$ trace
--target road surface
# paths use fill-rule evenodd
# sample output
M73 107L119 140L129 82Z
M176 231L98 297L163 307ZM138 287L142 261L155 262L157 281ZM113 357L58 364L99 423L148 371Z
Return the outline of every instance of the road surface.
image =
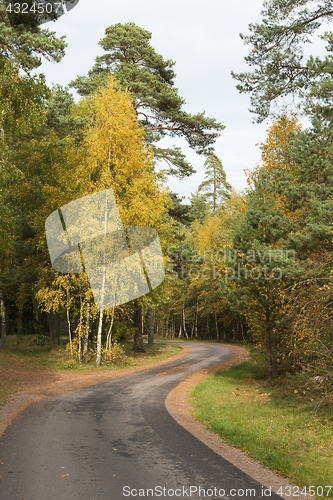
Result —
M22 412L5 431L0 442L0 500L117 500L139 498L169 499L184 498L200 499L215 498L254 499L269 498L277 500L282 498L268 490L203 444L172 419L165 406L165 400L170 391L182 380L196 372L227 359L232 353L226 348L215 344L191 344L192 353L182 359L142 372L108 381L71 394L65 393L49 397L31 405Z

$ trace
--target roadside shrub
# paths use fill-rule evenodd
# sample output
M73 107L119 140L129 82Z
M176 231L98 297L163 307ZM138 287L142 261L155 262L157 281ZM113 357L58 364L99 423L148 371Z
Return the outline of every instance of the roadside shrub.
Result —
M76 368L77 368L77 362L73 360L70 360L66 362L63 366L65 369L72 370Z

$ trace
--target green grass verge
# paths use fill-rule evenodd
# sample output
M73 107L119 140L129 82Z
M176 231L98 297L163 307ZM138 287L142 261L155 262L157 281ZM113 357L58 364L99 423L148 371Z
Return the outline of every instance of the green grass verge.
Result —
M270 385L264 379L261 370L252 362L247 362L224 371L220 371L205 380L193 389L191 402L194 408L194 416L223 438L226 443L242 449L265 466L284 475L300 486L332 486L333 470L333 400L319 406L320 401L312 394L297 389L296 381L292 378L281 379ZM320 498L333 498L332 489L328 497L322 496ZM324 495L329 491L324 489Z

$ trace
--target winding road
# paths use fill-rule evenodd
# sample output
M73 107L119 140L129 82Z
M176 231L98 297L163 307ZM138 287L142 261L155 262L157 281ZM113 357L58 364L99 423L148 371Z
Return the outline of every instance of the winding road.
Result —
M212 498L259 499L268 497L274 500L282 499L277 494L271 493L250 477L210 449L177 423L166 410L165 401L170 392L178 383L194 373L216 364L228 358L231 354L230 350L222 346L211 344L191 344L192 353L180 359L151 369L98 384L74 393L64 393L51 396L29 406L7 428L0 441L0 500L121 500L127 498L154 498L171 499L182 498L203 499Z

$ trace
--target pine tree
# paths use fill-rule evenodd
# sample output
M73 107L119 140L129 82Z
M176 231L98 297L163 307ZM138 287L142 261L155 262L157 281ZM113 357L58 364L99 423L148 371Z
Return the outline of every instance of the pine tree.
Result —
M306 43L310 42L315 33L324 23L332 20L333 14L333 0L315 0L310 2L305 0L266 0L262 14L262 22L249 25L250 35L240 35L246 45L250 46L249 54L245 59L249 66L255 67L252 72L240 73L232 73L233 77L240 82L237 87L240 92L250 93L252 107L251 111L257 115L257 121L261 122L271 114L289 99L292 105L296 96L301 99L301 106L314 111L320 109L324 112L331 107L333 60L331 54L333 46L333 34L329 31L320 36L327 44L328 55L322 59L311 56L304 62L304 48Z
M51 61L59 62L64 55L64 50L67 45L64 36L59 38L55 37L55 33L40 27L41 16L36 11L35 13L29 9L29 13L15 13L14 10L11 14L7 9L9 5L14 5L9 0L1 1L0 8L0 61L10 61L16 66L27 72L41 65L43 57ZM32 1L28 0L27 4L31 7ZM55 3L55 0L50 0L50 3Z
M107 77L110 73L114 75L120 83L123 89L128 89L132 96L133 106L141 123L145 128L147 141L153 148L156 157L165 160L168 166L167 173L181 177L189 176L194 171L179 148L159 148L156 144L159 140L166 136L185 138L191 148L199 154L204 154L210 151L212 145L224 127L214 119L206 117L204 112L192 116L181 109L185 100L178 95L178 91L174 86L175 73L173 69L175 63L170 60L164 60L162 56L157 53L150 44L151 33L131 23L119 24L106 28L105 37L99 42L107 54L97 57L94 67L89 72L87 77L79 77L71 83L81 95L92 95L100 85L104 85Z
M200 185L198 189L198 193L202 193L205 200L208 201L214 214L216 214L218 207L222 205L230 196L231 186L227 181L225 172L221 160L214 153L210 153L205 162L205 180Z

